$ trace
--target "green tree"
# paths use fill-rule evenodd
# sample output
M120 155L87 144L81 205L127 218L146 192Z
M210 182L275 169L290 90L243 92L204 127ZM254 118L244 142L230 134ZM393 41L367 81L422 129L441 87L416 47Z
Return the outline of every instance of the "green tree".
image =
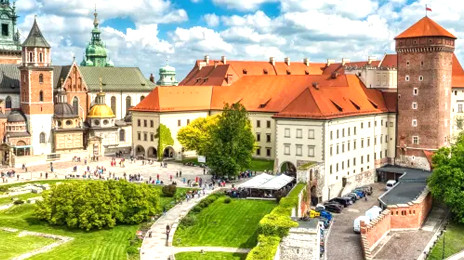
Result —
M217 126L219 115L215 115L213 116L209 116L205 118L198 118L194 120L188 125L180 129L177 135L177 138L182 145L186 150L196 151L200 155L205 155L207 149L211 142L211 137L212 129Z
M166 125L162 124L160 124L158 129L157 131L156 138L158 138L158 158L160 161L163 157L164 150L167 146L175 144L170 130Z
M455 144L451 145L451 147L444 147L439 149L435 154L432 159L434 171L428 181L428 185L433 196L435 198L444 202L450 209L457 221L464 224L464 135L460 134L457 139Z
M229 106L228 104L225 105L222 113L218 117L218 121L216 127L211 127L211 139L205 151L208 165L214 173L225 176L232 176L237 175L242 170L247 169L250 165L254 148L255 139L252 130L251 124L248 118L248 113L243 105L238 102Z

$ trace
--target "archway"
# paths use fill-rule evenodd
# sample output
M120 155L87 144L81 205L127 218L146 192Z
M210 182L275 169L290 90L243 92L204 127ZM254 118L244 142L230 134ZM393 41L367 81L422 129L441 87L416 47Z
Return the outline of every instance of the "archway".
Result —
M296 168L294 164L290 162L283 162L280 168L280 172L283 173L284 173L290 176L296 176Z
M153 147L149 147L147 153L147 157L150 158L157 158L157 150Z
M143 146L139 145L137 147L136 145L135 154L138 158L138 156L143 156L144 158L145 154L145 148L144 150Z
M175 150L170 146L169 146L165 148L163 154L163 158L174 158L175 154Z

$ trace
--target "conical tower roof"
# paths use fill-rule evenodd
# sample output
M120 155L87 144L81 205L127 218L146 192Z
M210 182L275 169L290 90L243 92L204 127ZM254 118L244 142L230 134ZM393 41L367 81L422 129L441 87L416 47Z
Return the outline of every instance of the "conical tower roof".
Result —
M36 19L34 19L34 22L30 32L27 38L22 45L24 47L37 47L50 48L50 46L42 34L37 23Z
M395 39L409 38L424 37L432 37L436 36L447 37L451 38L456 39L456 37L430 18L426 16L421 19L413 25L397 36Z

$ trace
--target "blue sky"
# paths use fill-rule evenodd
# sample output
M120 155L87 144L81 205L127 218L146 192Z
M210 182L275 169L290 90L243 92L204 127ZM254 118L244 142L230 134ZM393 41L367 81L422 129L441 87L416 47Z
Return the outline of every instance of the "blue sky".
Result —
M349 58L353 60L365 60L369 54L381 59L384 53L394 53L393 37L424 16L426 3L434 10L428 15L459 38L463 38L464 2L449 0L349 0L141 0L18 0L16 4L20 17L18 24L22 37L26 37L35 15L45 36L52 46L53 64L70 64L75 56L80 63L86 45L90 38L93 18L93 9L96 3L101 22L102 36L108 48L110 57L116 66L136 66L141 68L146 76L153 72L157 78L157 72L168 60L170 65L177 68L179 82L193 66L195 61L207 54L213 59L219 59L223 54L230 60L268 60L271 55L280 61L289 56L292 61L301 61L306 57L318 62L333 59ZM458 39L456 51L459 58L463 55L464 44Z

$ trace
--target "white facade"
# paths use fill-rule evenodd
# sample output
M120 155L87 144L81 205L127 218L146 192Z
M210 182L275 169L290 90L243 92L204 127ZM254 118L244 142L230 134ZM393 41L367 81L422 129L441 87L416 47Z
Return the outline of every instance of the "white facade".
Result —
M371 88L378 89L388 92L395 92L397 89L397 70L394 68L383 68L366 66L359 68L349 67L345 68L346 74L354 74L358 76L367 88Z
M53 136L51 131L52 127L52 119L53 115L43 114L37 115L26 115L28 126L28 130L31 135L32 155L39 155L50 154L52 151ZM41 134L45 135L44 139L41 138Z
M451 133L452 141L457 137L462 130L464 130L464 88L453 88L452 90L451 101L451 107L452 105L451 114Z
M123 119L127 114L128 108L135 106L144 98L150 93L148 92L106 92L105 103L112 108L113 112L117 119ZM98 93L88 93L88 94L91 102L90 107L91 107L95 104L95 100ZM128 100L130 100L130 107L127 107L128 103Z
M375 178L375 168L393 160L395 153L395 139L396 115L386 113L384 114L358 116L327 120L277 119L277 137L276 144L277 148L275 164L280 168L285 162L290 162L297 168L310 162L322 163L324 171L320 173L322 180L317 184L322 185L322 200L342 195L344 187L350 189L356 186L373 182Z

